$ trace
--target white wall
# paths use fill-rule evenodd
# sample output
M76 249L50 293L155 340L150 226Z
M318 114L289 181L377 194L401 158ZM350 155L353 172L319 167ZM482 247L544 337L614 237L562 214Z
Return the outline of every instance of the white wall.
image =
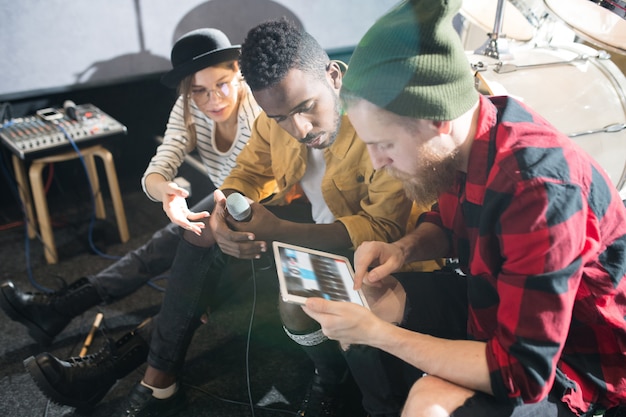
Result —
M285 15L299 21L329 51L354 46L372 23L399 0L118 0L0 0L0 101L26 97L49 91L60 91L70 86L108 83L134 76L156 73L169 69L169 55L172 44L181 34L198 27L216 27L224 31L234 43L240 43L249 28L265 20Z

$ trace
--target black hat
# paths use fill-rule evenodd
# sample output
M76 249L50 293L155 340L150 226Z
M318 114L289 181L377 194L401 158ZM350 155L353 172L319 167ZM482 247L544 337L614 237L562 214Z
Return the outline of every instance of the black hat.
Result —
M205 28L201 29L197 29L187 33L178 39L174 45L171 52L171 61L173 69L162 76L161 82L168 87L172 88L176 88L178 84L183 78L207 67L215 65L219 63L238 59L240 51L240 45L231 45L230 41L226 35L220 30L211 28Z

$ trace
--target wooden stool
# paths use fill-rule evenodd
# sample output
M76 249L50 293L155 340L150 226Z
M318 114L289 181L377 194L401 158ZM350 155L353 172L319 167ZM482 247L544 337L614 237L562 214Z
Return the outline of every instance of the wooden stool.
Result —
M16 178L19 188L20 197L23 203L27 220L28 237L32 239L36 236L35 224L38 224L44 248L45 258L50 265L58 262L58 256L54 240L42 177L42 170L48 163L61 162L79 158L79 154L74 151L33 159L29 171L30 187L26 176L25 163L13 154L13 162ZM106 214L98 177L95 159L95 155L103 160L121 242L126 242L129 238L128 228L112 154L106 149L100 145L80 149L87 169L88 176L94 195L96 219L106 219ZM35 220L32 200L34 200L37 217L37 223ZM32 199L30 189L32 187Z

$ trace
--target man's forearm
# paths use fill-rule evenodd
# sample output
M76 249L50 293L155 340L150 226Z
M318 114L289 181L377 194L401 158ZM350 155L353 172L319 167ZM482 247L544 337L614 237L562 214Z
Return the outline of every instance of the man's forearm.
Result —
M273 239L284 242L313 248L321 250L330 250L342 248L350 248L352 245L350 237L346 228L341 222L335 222L331 224L298 223L294 222L284 221L284 226L278 229Z
M442 339L401 328L388 323L382 323L383 328L376 332L372 332L373 335L368 344L383 350L401 359L427 373L441 378L458 385L473 390L493 394L491 385L486 356L486 343L478 341L454 340Z

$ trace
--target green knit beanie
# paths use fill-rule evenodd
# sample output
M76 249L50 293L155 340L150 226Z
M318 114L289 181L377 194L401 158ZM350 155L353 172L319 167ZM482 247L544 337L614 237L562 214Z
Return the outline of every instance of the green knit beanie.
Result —
M470 109L478 101L478 94L474 86L474 79L459 37L452 25L452 19L460 7L462 0L404 0L373 24L361 40L354 51L343 81L344 89L380 107L402 116L438 121L453 120Z

